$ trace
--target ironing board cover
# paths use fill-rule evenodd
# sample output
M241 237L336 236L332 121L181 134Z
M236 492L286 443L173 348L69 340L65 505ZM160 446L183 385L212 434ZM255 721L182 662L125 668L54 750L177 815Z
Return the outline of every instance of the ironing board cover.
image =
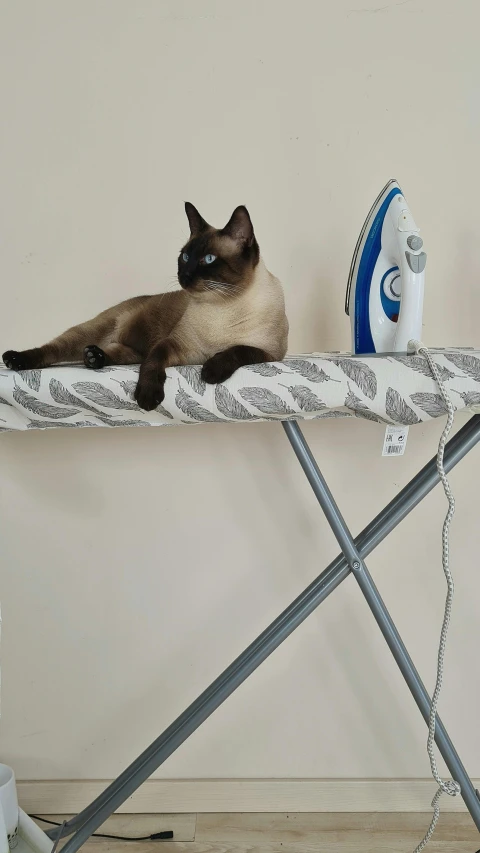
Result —
M359 356L343 353L316 354L288 356L283 362L256 365L239 369L227 382L214 386L205 384L201 378L201 369L192 365L168 369L164 403L148 414L139 408L132 397L139 373L138 365L111 367L93 371L78 365L69 365L15 373L0 366L0 431L58 428L152 426L263 421L267 420L341 418L356 417L379 423L411 425L444 416L445 408L424 356L399 355ZM450 397L457 408L480 411L480 350L452 348L431 350Z

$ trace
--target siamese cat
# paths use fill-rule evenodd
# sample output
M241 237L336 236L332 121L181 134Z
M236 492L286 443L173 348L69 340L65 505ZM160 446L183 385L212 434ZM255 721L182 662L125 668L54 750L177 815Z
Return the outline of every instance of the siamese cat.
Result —
M93 319L73 327L43 346L22 351L9 350L2 355L7 368L20 370L45 367L63 362L83 362L87 368L98 369L106 365L141 364L134 397L140 408L151 411L163 401L167 366L202 364L202 379L209 384L226 381L240 366L283 359L287 350L288 326L281 283L267 269L262 259L249 214L244 206L237 207L226 226L219 230L208 224L190 202L185 207L190 227L190 238L181 250L178 259L178 279L181 289L167 293L134 297L104 311Z

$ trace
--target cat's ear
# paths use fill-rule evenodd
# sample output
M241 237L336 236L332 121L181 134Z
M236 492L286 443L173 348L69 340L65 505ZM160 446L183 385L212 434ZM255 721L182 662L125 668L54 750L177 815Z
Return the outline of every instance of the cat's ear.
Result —
M253 227L247 208L243 205L236 208L227 224L223 229L222 233L230 237L241 245L252 246L254 242L255 238Z
M193 237L198 235L210 227L200 214L193 204L189 202L185 202L185 210L189 223L191 235Z

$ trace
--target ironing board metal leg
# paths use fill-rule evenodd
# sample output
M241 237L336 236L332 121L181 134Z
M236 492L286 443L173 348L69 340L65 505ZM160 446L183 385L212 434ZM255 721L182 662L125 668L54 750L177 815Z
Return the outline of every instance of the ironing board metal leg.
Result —
M75 834L64 846L62 853L74 853L98 828L189 736L319 605L350 573L350 567L341 553L322 573L192 704L100 795L81 812L69 821L63 835ZM416 476L378 515L354 541L362 557L366 557L439 482L434 457ZM480 414L472 418L447 444L445 455L445 468L448 472L480 441ZM57 836L58 830L49 830L46 834L53 839Z
M284 429L322 509L383 635L425 720L428 725L430 710L430 699L412 660L368 570L331 492L313 457L297 422L283 422ZM444 760L452 776L460 785L464 801L477 827L480 832L480 803L473 785L441 721L437 715L435 741Z

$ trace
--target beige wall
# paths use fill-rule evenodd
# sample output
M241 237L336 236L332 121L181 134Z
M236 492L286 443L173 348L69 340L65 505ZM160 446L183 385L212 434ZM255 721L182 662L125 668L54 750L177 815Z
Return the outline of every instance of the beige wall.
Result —
M389 176L400 179L429 250L424 337L429 345L480 345L478 205L480 121L478 35L480 12L477 0L405 0L242 0L3 0L0 4L1 222L0 348L31 346L126 296L165 289L174 281L177 251L187 233L182 201L190 198L207 218L221 226L239 202L249 205L266 262L285 282L291 328L290 351L349 348L349 328L342 307L352 248L369 205ZM280 429L266 424L154 431L66 431L2 435L0 442L1 593L3 609L1 754L23 778L101 778L116 775L338 552ZM159 774L171 777L427 777L424 727L352 580L347 582L166 765ZM472 774L480 776L478 633L479 610L477 453L451 476L459 507L451 538L457 593L441 712ZM428 687L432 685L444 590L440 559L440 530L445 504L440 491L431 496L368 561ZM382 428L372 423L308 424L305 431L354 531L359 530L435 451L440 423L413 428L404 460L381 460Z

